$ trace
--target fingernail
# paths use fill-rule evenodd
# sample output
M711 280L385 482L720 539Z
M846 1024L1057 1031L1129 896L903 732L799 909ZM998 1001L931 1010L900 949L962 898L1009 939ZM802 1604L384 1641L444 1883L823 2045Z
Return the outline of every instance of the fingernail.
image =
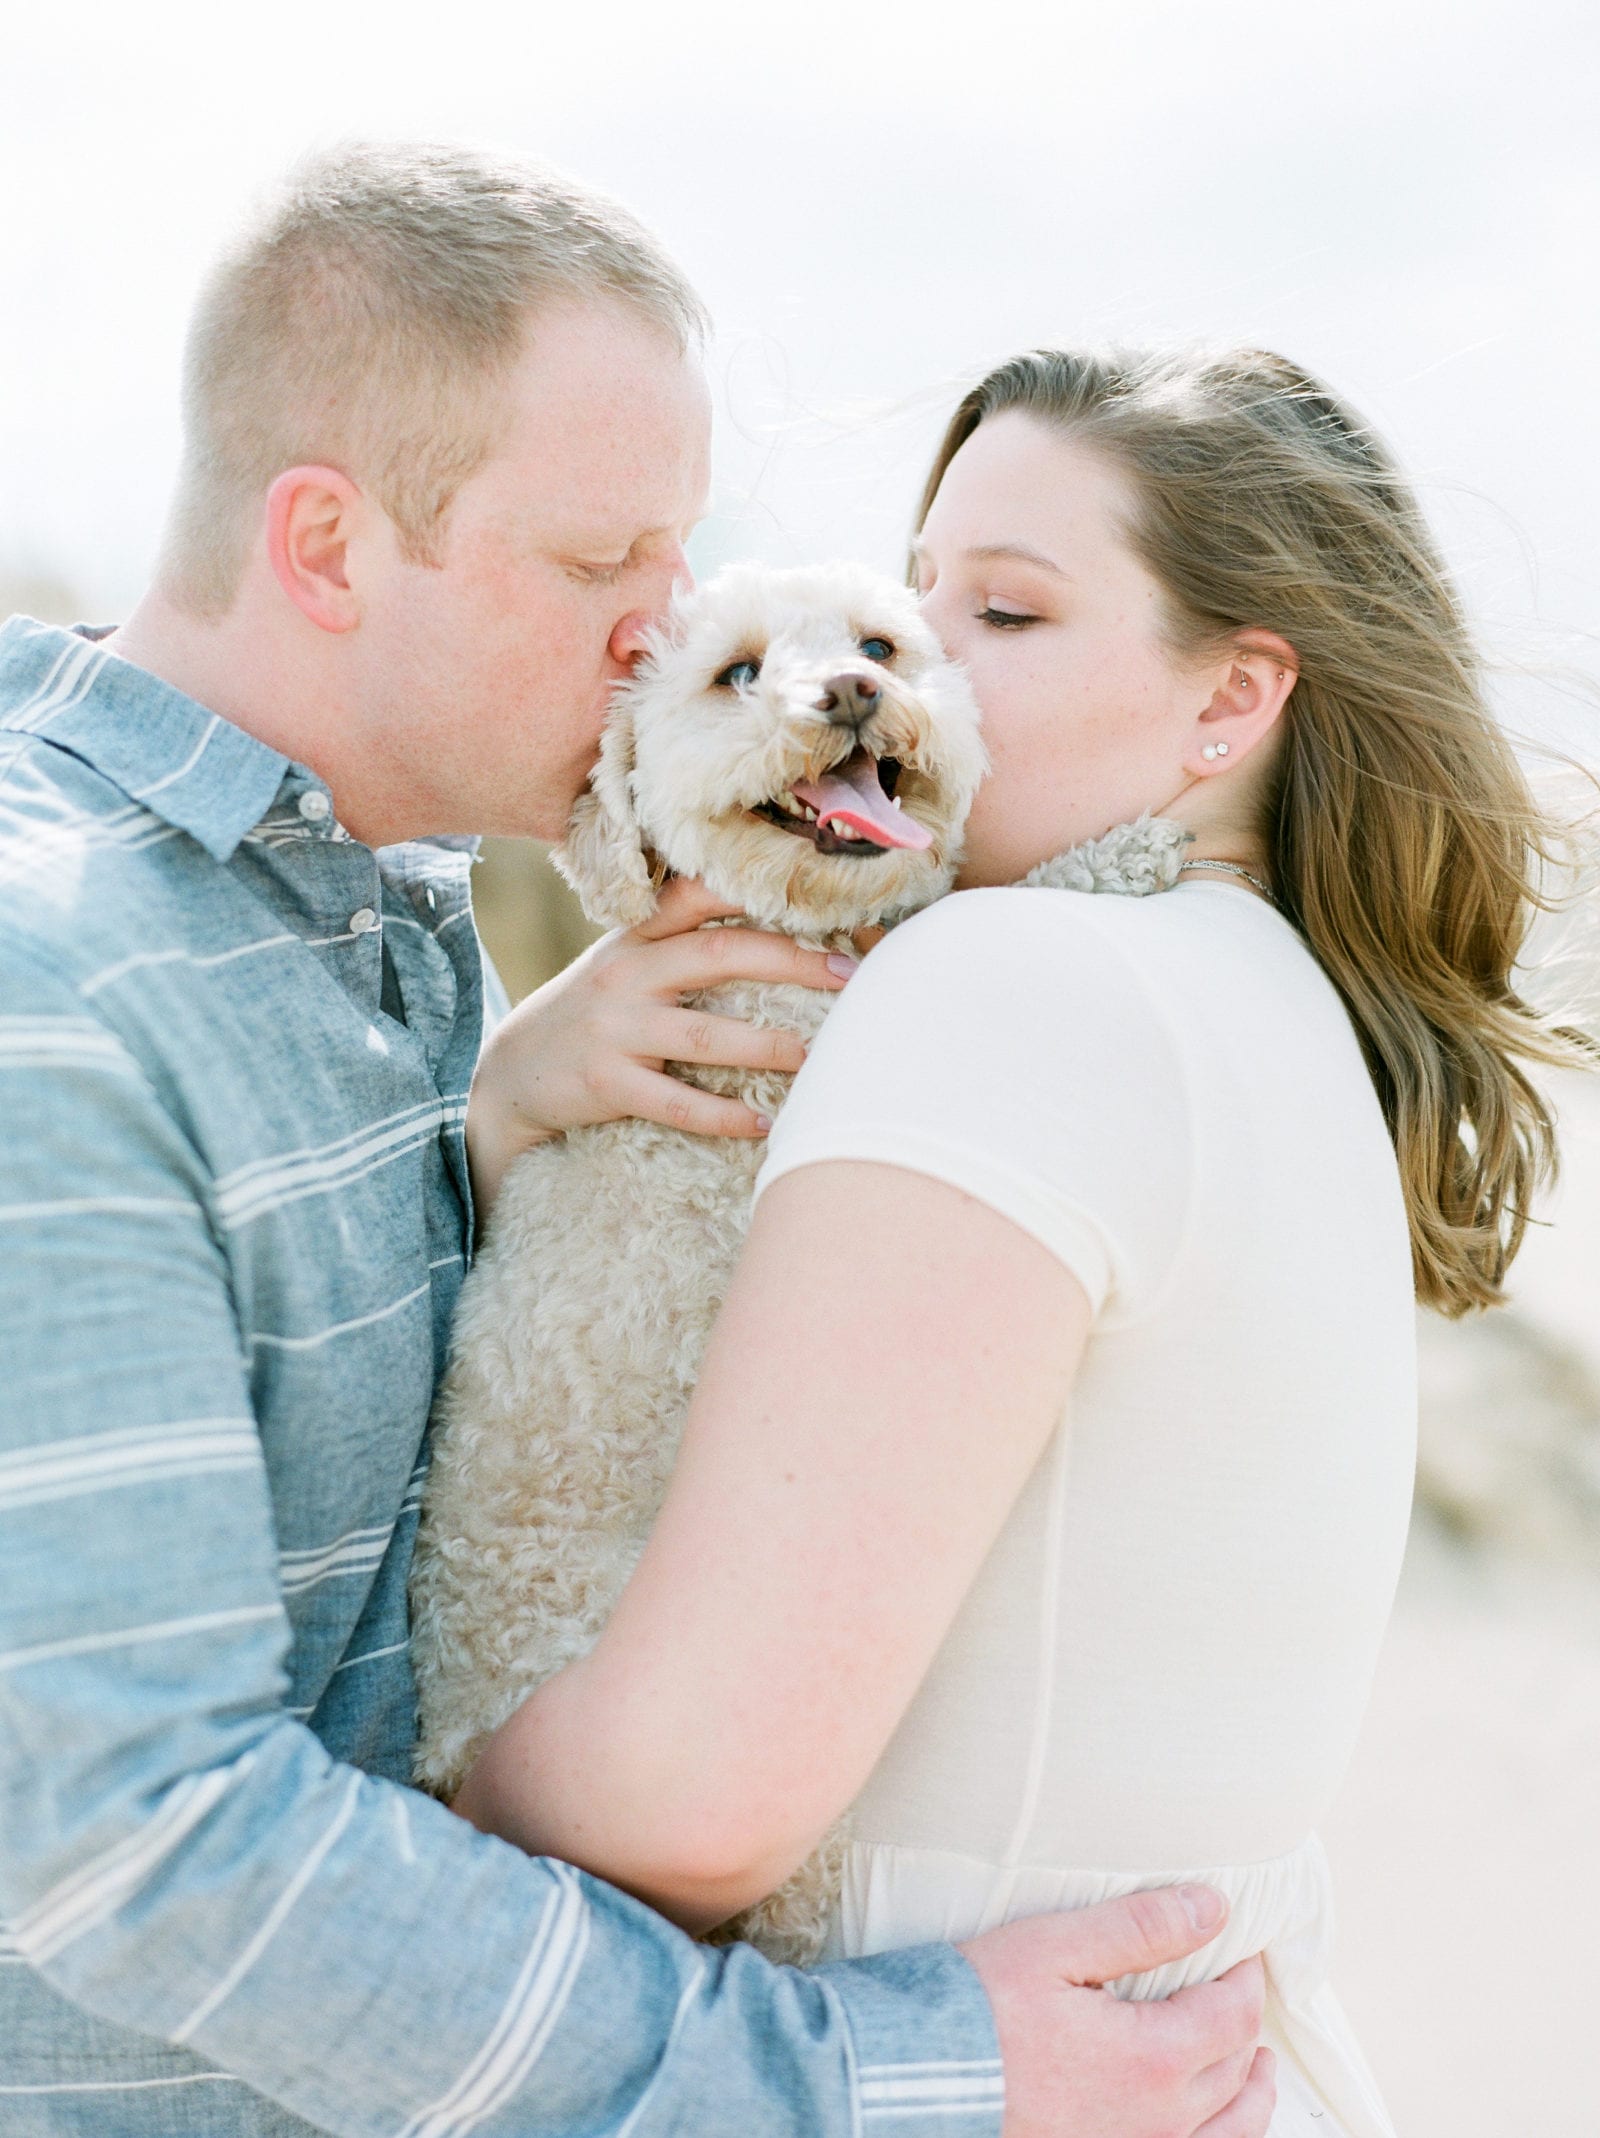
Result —
M1209 1932L1215 1930L1222 1922L1225 1912L1225 1904L1222 1898L1213 1888L1197 1885L1183 1885L1175 1890L1195 1930Z
M836 976L846 980L858 970L860 961L846 954L836 952L828 955L827 964L829 971Z
M773 1119L762 1114L757 1114L756 1119L759 1130L763 1134L769 1133L773 1126Z

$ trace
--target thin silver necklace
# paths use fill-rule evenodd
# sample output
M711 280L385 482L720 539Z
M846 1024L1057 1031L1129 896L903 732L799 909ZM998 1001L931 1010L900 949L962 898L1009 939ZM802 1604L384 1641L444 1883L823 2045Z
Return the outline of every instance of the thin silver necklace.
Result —
M1217 859L1196 859L1180 863L1178 873L1191 869L1212 869L1240 877L1260 891L1270 903L1277 904L1275 895L1267 883L1240 865Z

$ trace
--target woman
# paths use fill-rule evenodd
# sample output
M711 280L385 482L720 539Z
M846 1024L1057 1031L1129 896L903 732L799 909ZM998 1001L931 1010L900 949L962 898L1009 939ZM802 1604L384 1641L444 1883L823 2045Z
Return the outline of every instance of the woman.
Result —
M1484 704L1461 619L1410 496L1363 425L1280 358L1248 351L1220 357L1025 355L990 375L958 409L929 478L914 555L927 616L974 677L994 769L970 821L962 890L891 935L830 1017L772 1139L746 1252L710 1347L666 1509L612 1623L590 1656L543 1687L491 1741L456 1803L477 1824L597 1871L703 1931L778 1885L847 1804L858 1810L834 1948L848 1954L945 1936L1182 1877L1219 1886L1232 1904L1226 1933L1191 1961L1126 1986L1156 1996L1263 1949L1271 1982L1265 2038L1279 2054L1277 2132L1382 2138L1390 2123L1325 1981L1331 1927L1326 1867L1314 1834L1353 1745L1404 1547L1413 1455L1413 1296L1453 1314L1495 1300L1552 1147L1550 1119L1520 1065L1574 1053L1511 990L1541 825ZM1142 900L1008 886L1060 850L1153 810L1194 836L1176 889Z

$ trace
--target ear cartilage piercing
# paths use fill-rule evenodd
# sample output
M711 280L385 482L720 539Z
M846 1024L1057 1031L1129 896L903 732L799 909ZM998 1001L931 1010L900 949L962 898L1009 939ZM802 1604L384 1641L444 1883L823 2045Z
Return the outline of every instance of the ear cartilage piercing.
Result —
M1230 746L1227 741L1203 745L1202 755L1205 759L1210 760L1228 755Z

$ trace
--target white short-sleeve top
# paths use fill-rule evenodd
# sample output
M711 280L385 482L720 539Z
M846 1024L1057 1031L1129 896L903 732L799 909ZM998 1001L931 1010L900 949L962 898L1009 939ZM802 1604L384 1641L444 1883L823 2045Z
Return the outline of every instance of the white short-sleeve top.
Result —
M1091 1337L1067 1411L856 1809L862 1843L953 1851L992 1863L1140 1868L1256 1863L1298 1848L1330 1800L1353 1748L1403 1552L1414 1464L1414 1305L1408 1232L1392 1144L1343 1002L1299 935L1275 910L1232 884L1191 882L1145 899L1018 887L953 894L879 944L833 1009L774 1129L756 1193L799 1165L835 1159L887 1162L947 1181L1031 1233L1076 1276L1095 1310Z

